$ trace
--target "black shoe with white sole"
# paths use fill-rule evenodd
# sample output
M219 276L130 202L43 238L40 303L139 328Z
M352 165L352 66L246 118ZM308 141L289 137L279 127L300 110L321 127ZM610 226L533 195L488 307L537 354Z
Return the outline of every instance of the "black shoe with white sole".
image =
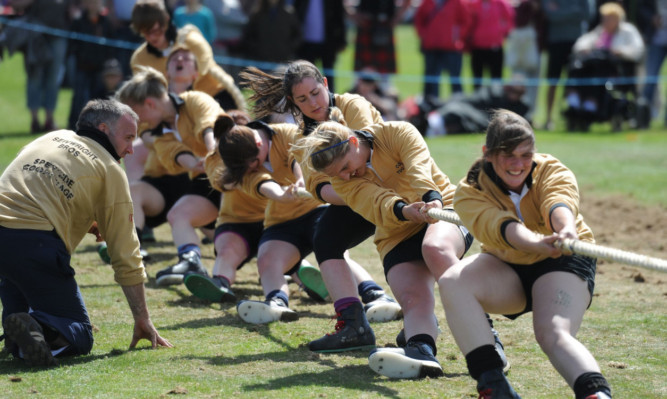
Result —
M379 374L392 378L408 379L429 377L434 378L444 375L442 368L434 355L430 346L422 342L414 342L408 342L405 348L380 348L373 350L369 356L369 365L373 370Z

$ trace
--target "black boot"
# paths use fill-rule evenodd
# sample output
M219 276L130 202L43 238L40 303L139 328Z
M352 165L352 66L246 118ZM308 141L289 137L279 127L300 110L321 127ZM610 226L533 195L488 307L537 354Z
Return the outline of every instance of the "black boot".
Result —
M323 353L348 351L353 350L368 350L375 347L375 338L374 333L369 324L360 302L355 302L337 314L337 321L334 333L328 334L319 339L310 342L308 346L311 351Z
M520 399L520 397L513 389L503 373L502 369L498 368L498 369L489 370L481 374L478 380L477 387L479 394L479 398L484 399Z

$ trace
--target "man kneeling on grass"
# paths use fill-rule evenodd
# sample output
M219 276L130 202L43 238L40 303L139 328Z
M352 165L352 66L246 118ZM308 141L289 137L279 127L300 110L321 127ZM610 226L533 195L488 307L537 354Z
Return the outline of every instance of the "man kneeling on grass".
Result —
M3 308L2 319L5 341L5 350L24 360L29 366L51 366L57 363L54 356L89 354L93 344L92 327L70 263L71 254L87 232L95 235L100 242L103 236L108 243L116 281L121 285L133 315L135 323L130 347L134 347L141 338L150 340L154 349L157 345L172 347L170 343L161 337L151 322L145 300L143 283L146 276L139 250L139 243L134 227L132 206L127 179L119 161L126 155L132 153L132 143L136 136L138 117L129 107L113 100L93 100L84 107L77 122L77 131L60 130L44 135L25 146L0 177L0 276L0 297Z

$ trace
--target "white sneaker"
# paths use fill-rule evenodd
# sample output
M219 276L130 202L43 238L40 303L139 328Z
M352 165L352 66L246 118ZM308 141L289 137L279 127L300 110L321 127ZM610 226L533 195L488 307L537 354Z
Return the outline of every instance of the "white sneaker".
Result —
M443 375L443 371L441 366L433 354L429 346L422 343L410 343L404 348L380 348L373 350L369 356L369 366L377 373L390 378L398 378L405 379L431 377L438 377Z
M277 321L282 321L286 322L298 320L299 317L297 313L284 305L282 301L273 299L269 301L264 301L242 300L237 305L237 311L240 317L245 321L252 324L265 324Z
M402 318L402 311L401 307L397 302L384 293L382 296L368 303L364 307L367 318L369 322L385 322L395 320Z

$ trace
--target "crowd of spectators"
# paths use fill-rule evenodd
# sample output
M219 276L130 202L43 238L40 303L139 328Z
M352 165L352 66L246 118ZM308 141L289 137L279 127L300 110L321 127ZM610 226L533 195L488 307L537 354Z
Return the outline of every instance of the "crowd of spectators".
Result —
M553 114L562 108L556 89L563 75L568 75L574 58L573 49L577 40L587 36L595 48L608 51L620 36L634 43L641 42L631 60L639 67L632 70L631 77L646 76L631 91L635 100L651 105L653 119L659 114L659 72L667 52L667 24L662 25L663 15L667 15L667 1L614 2L624 9L618 31L595 35L603 30L598 7L611 1L576 0L266 0L164 0L176 28L193 23L211 45L215 55L231 56L234 61L224 67L234 78L244 65L251 64L268 71L289 60L305 59L319 64L332 91L337 89L334 68L338 54L349 45L354 46L354 70L362 74L352 90L357 91L367 83L373 83L374 88L365 90L381 108L386 119L408 119L410 111L401 106L388 78L397 71L394 30L398 23L411 24L415 28L424 62L421 110L438 108L454 94L477 96L475 91L507 77L523 82L525 91L522 99L529 108L523 116L545 129L554 129ZM32 116L30 132L37 133L55 129L53 117L59 87L64 84L74 89L67 127L72 128L80 110L87 101L104 92L105 63L115 59L125 79L130 76L129 59L133 51L131 44L141 42L139 35L131 30L129 22L135 0L2 0L2 12L25 21L87 36L82 40L5 26L3 48L24 53L27 81L27 104ZM545 87L545 121L532 121L541 85ZM90 36L124 41L131 46L110 46L88 41ZM470 54L471 84L462 79L463 55ZM440 81L450 82L450 87L441 91ZM42 122L38 113L43 109L46 114ZM349 39L352 30L355 39Z

